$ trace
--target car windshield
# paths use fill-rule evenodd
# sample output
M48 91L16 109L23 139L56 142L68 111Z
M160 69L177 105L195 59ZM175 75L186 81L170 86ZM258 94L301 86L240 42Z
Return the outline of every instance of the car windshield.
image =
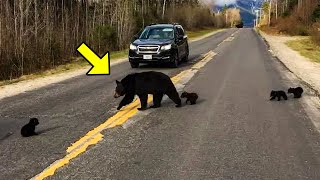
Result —
M173 28L167 27L160 27L152 28L148 27L150 28L146 28L142 33L139 39L173 39L174 37L174 33Z

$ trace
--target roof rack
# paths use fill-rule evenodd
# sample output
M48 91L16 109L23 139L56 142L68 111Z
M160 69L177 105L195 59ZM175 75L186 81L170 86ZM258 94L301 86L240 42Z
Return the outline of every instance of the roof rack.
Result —
M149 26L154 25L156 25L156 23L150 23Z

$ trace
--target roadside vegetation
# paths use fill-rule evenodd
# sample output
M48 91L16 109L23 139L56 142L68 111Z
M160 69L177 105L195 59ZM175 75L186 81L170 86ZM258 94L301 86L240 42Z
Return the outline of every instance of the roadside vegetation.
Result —
M115 0L111 1L107 0L27 0L23 1L5 0L0 2L0 80L11 80L29 74L39 73L63 65L73 63L73 59L80 55L76 52L76 48L80 43L85 42L93 49L101 55L108 51L112 52L115 57L121 57L125 54L125 50L132 39L133 35L138 33L147 25L151 23L159 23L176 22L182 24L189 33L193 36L192 32L205 31L215 28L221 28L225 27L231 22L226 22L224 13L216 14L210 11L210 6L203 4L197 0L186 1L182 0Z
M262 15L263 13L262 19L259 23L260 29L268 33L273 34L279 34L295 36L305 36L309 38L303 39L295 40L288 43L289 46L295 50L300 52L304 56L309 58L315 61L315 62L319 62L320 32L320 0L285 0L271 1L269 0L263 4L262 8L263 10Z
M291 48L296 51L298 51L301 55L306 57L315 62L320 63L320 46L316 45L312 39L308 37L305 38L297 40L288 41L286 44Z
M317 44L320 45L320 0L279 0L277 1L268 1L264 3L262 7L263 11L262 19L259 23L260 28L267 32L271 32L277 34L282 34L304 36L312 36L312 40Z

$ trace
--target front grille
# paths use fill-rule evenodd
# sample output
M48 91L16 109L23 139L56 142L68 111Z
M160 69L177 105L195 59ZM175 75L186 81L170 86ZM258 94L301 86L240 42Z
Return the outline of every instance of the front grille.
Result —
M158 54L159 52L160 46L158 45L142 45L138 46L138 53L141 54Z

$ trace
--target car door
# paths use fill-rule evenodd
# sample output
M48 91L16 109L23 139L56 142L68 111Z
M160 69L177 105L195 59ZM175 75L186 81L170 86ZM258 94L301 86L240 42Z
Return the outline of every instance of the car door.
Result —
M180 60L184 55L183 48L183 39L179 39L179 38L181 35L181 28L180 30L178 26L176 26L175 28L176 34L175 32L176 36L176 43L178 51L179 57Z
M184 29L180 26L177 27L180 35L181 36L184 38L181 40L181 45L180 50L181 48L180 52L181 58L185 57L186 53L187 53L186 48L187 50L187 36L185 34Z

